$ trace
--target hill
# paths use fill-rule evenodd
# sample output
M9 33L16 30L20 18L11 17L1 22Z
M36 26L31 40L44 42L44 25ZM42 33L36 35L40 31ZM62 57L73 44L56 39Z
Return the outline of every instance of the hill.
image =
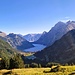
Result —
M6 42L0 39L0 58L7 58L5 57L10 58L15 54L16 54L16 50L15 50Z
M0 69L7 69L11 68L9 69L16 68L21 68L22 67L23 69L24 65L24 64L20 54L18 54L18 52L14 49L6 42L5 41L0 39Z

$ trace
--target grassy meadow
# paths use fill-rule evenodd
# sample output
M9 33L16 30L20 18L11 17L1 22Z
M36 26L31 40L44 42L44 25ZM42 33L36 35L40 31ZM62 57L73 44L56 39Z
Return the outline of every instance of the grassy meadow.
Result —
M7 70L3 69L5 70L0 70L0 75L75 75L75 66L61 66L62 68L66 68L66 70L61 72L50 72L50 68L31 68L17 69ZM45 71L45 72L44 73L44 71Z

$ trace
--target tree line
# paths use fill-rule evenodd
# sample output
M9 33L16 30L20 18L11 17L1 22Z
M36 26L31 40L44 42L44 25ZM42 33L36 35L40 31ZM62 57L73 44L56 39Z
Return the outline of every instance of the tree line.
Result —
M25 66L23 61L21 57L22 56L18 54L9 59L7 58L2 58L0 61L0 69L9 69L20 68L24 68Z
M52 62L49 62L44 65L41 65L43 64L33 62L29 64L25 64L23 60L21 55L19 54L14 55L12 58L9 59L9 58L2 57L4 58L0 58L0 69L8 69L21 68L36 68L47 67L51 68L53 66L57 66L61 65L61 64ZM64 65L75 65L73 63L71 64L65 63L67 64L63 64Z

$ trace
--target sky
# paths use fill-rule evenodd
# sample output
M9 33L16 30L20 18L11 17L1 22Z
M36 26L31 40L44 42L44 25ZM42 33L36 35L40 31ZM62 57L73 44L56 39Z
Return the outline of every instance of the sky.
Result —
M23 35L31 33L42 33L44 31L48 31L59 21L64 21L64 22L68 20L74 20L75 22L75 0L0 0L0 31L6 32L7 34L10 33L21 34Z

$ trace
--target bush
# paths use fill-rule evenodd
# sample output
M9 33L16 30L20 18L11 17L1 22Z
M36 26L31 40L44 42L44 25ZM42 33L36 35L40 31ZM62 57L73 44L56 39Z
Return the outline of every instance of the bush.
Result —
M5 68L5 63L3 59L1 60L0 61L0 70Z
M32 63L31 62L30 67L34 68L38 68L38 64L36 63Z
M9 69L10 65L10 59L6 58L2 58L2 60L0 60L0 69Z
M68 63L66 63L65 66L68 66Z
M41 68L42 67L41 64L38 64L38 68Z
M68 70L65 68L61 68L60 64L59 66L55 67L56 68L51 68L51 71L49 72L64 72Z
M25 68L30 68L30 64L25 64Z
M57 66L61 64L57 63L50 62L48 63L47 63L46 67L48 67L52 68L52 66Z

